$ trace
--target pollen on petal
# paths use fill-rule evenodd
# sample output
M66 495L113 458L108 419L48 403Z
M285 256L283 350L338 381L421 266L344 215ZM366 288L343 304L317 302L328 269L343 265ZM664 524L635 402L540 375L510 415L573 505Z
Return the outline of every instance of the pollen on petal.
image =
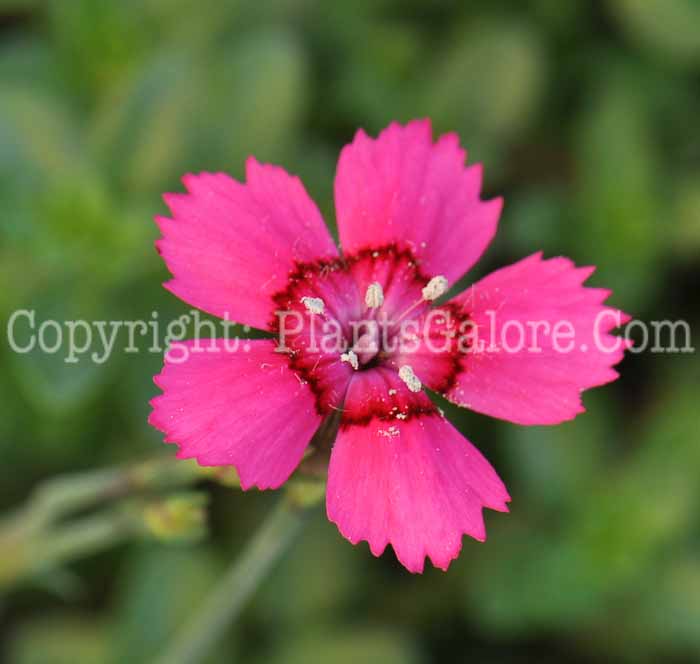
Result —
M341 362L346 362L350 364L354 370L358 370L359 367L359 363L357 354L351 350L346 353L341 354Z
M323 314L325 307L325 303L321 298L317 298L305 296L300 299L302 304L306 307L307 311L313 314Z
M403 365L399 370L399 376L403 382L407 385L408 389L413 392L419 392L422 388L422 384L419 378L415 374L411 366L409 365Z
M379 308L384 302L384 295L382 287L379 282L373 282L368 287L365 296L365 302L367 307L372 308Z
M431 301L435 300L444 294L448 289L448 281L445 276L439 275L440 276L433 277L422 290L423 299L427 301Z

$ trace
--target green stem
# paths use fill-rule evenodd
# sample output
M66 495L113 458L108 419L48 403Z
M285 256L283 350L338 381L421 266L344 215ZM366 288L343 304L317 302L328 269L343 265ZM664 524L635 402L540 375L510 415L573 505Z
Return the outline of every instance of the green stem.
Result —
M125 540L138 531L138 526L128 515L117 510L113 510L109 512L82 518L60 529L54 533L47 534L37 545L34 557L36 561L32 567L38 569L42 568L52 569L66 562L75 560L109 548Z
M63 564L102 551L138 534L143 525L126 510L113 509L93 515L79 518L66 525L39 533L35 536L24 537L18 532L3 537L0 532L0 549L3 553L0 563L0 595L21 580L38 574L56 570Z
M15 523L26 531L40 531L62 519L106 501L114 500L138 491L177 488L190 485L203 476L202 470L192 463L185 463L170 457L158 457L125 467L111 468L58 476L47 480L36 488L26 505L10 518L0 523L0 534L6 531L5 525Z
M125 500L133 494L157 493L192 485L206 475L197 465L166 457L160 457L119 468L96 470L54 477L44 481L36 488L25 504L0 520L0 593L35 572L53 569L59 564L105 548L139 532L138 526L129 515L118 510L82 516L84 512L98 507L102 504Z
M158 659L156 664L194 664L201 661L240 613L246 603L260 583L289 546L300 529L309 510L307 506L286 495L267 518L208 598L192 621Z

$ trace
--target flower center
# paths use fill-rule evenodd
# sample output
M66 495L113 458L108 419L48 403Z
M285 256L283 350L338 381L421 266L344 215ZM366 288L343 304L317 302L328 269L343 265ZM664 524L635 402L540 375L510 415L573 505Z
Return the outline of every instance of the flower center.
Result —
M365 367L378 359L381 351L380 344L380 333L377 325L369 325L367 331L362 334L353 345L352 349L358 357L359 365Z
M290 274L287 287L274 297L275 308L269 329L277 336L277 351L288 354L290 367L300 381L309 385L316 397L318 411L323 414L342 408L351 394L364 394L363 407L376 416L399 407L392 405L398 398L417 401L422 385L445 384L456 369L451 345L445 352L434 354L425 348L425 344L435 333L439 336L458 320L447 320L451 313L445 308L431 309L432 302L446 291L447 281L441 276L431 278L423 273L411 251L392 245L366 249L342 258L299 264ZM358 391L355 382L362 380L367 389ZM439 314L444 309L443 315L431 320L432 313ZM402 407L402 416L408 416L407 407ZM427 406L421 400L420 407L423 412Z

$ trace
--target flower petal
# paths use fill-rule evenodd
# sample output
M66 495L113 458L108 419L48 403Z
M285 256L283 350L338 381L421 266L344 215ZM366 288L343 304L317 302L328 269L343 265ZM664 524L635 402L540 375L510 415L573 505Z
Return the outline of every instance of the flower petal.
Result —
M225 339L178 342L167 352L165 368L154 380L164 393L152 400L153 410L148 421L166 434L166 442L175 443L180 447L178 458L194 458L203 466L233 465L237 470L244 490L256 485L259 489L276 488L285 482L299 463L306 447L322 420L315 408L315 400L308 385L300 381L288 367L286 356L275 352L273 342L268 340L246 340L237 351L227 350Z
M331 455L327 493L327 516L353 544L366 539L374 556L380 556L389 542L400 561L410 572L422 572L426 554L434 565L444 570L459 553L463 533L482 541L486 539L482 510L483 506L500 511L507 511L508 492L487 459L444 418L436 414L417 417L391 426L376 417L367 426L353 425L341 429Z
M352 424L367 424L373 419L379 419L389 427L394 423L408 420L424 414L437 414L438 410L423 391L412 392L399 375L399 367L380 366L354 373L351 377L344 395L341 424L345 426Z
M164 285L186 302L211 314L262 329L268 329L274 307L271 297L286 286L288 276L296 263L337 256L337 251L319 212L298 178L291 176L279 167L260 164L251 157L246 163L247 183L241 184L224 173L188 175L183 178L188 194L166 194L164 198L174 218L156 217L163 236L156 244L174 278Z
M432 143L430 120L412 121L405 126L393 123L375 139L369 138L362 130L358 131L352 143L344 147L339 158L335 183L335 202L341 241L345 254L352 253L368 247L394 244L411 249L421 264L421 269L431 275L445 275L451 284L464 274L478 259L494 236L502 205L501 198L482 202L479 197L482 177L481 166L464 167L466 152L460 148L457 134L445 134Z
M603 305L611 291L584 287L583 283L593 271L591 267L576 268L570 260L560 257L546 260L538 253L489 275L454 299L476 326L479 341L462 357L462 369L447 396L455 403L492 416L527 425L556 424L573 418L584 410L580 396L581 391L613 380L619 375L611 367L621 361L628 342L609 333L630 318L620 311Z

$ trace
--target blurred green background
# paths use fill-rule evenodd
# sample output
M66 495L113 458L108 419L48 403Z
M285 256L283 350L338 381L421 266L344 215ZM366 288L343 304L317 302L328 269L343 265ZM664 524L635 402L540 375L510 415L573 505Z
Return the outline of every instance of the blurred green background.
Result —
M613 303L643 320L684 318L697 330L700 256L700 3L695 0L484 0L471 2L260 0L0 0L0 318L4 324L15 309L36 309L38 319L149 320L154 309L164 322L190 310L160 287L168 273L153 248L162 191L180 190L179 176L188 171L224 170L240 177L248 153L298 173L332 224L332 184L337 153L359 126L374 134L393 120L430 116L437 132L457 130L471 158L485 165L485 194L506 196L498 238L472 277L541 249L600 267L590 282L614 289ZM448 414L495 465L513 496L511 515L487 513L488 543L465 539L463 553L446 574L430 568L421 577L407 574L389 552L377 561L364 544L352 548L320 511L208 661L368 663L495 662L700 662L700 363L695 354L644 353L627 357L619 382L586 395L587 414L556 428L523 428L452 408ZM64 355L14 354L5 341L0 347L0 507L5 514L0 542L0 660L10 664L143 662L160 652L274 504L276 495L238 492L222 477L204 479L189 465L132 466L165 451L146 419L162 357L151 352L115 353L106 364L63 362ZM82 474L68 485L48 479L68 472ZM104 477L96 468L130 467Z

